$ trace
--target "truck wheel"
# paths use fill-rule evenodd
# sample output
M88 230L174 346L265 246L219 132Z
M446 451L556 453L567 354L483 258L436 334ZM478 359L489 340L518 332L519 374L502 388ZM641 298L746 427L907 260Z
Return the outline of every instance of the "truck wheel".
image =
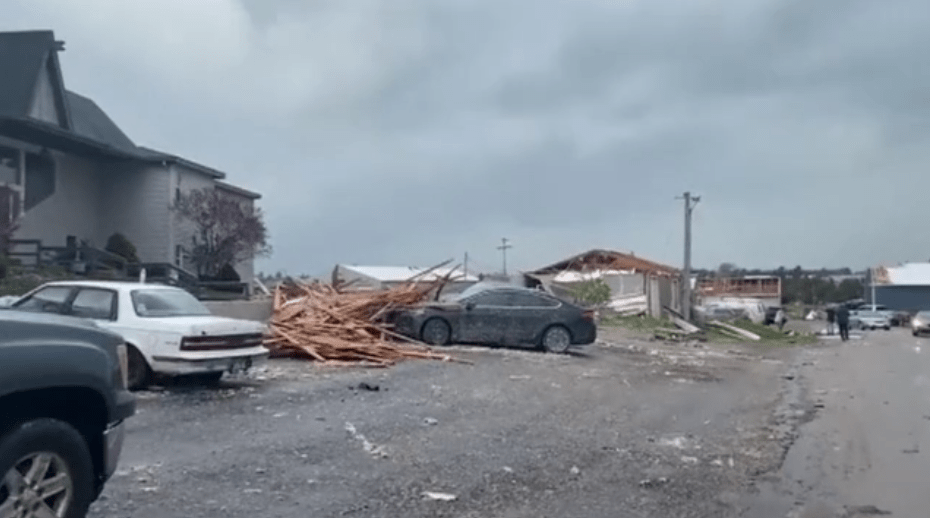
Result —
M128 346L128 388L131 390L140 390L146 388L150 385L152 377L152 372L147 362L142 354L134 346Z
M82 435L67 423L53 419L39 419L24 423L0 439L0 516L53 516L67 518L83 518L93 498L95 473L89 449Z

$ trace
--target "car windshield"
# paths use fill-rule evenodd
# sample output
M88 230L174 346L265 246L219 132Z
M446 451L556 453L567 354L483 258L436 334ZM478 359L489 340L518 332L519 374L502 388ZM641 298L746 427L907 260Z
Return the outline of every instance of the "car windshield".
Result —
M180 289L141 289L131 291L131 299L136 314L141 317L168 317L191 316L203 316L212 314L202 303L189 293Z

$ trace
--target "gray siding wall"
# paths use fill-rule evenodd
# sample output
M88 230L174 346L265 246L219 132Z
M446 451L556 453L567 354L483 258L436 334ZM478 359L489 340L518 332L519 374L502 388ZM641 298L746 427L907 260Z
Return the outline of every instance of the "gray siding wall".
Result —
M173 173L171 177L171 202L174 203L176 188L185 194L193 190L216 187L215 181L213 177L196 170L179 165L172 166ZM195 232L195 227L189 223L178 218L172 217L171 222L172 245L170 249L174 250L175 245L180 245L189 250L192 242L191 238ZM254 277L254 259L248 259L233 265L242 281L250 283ZM227 191L223 193L240 201L240 202L249 206L253 206L253 200ZM190 271L194 271L193 265L186 263L181 266Z
M875 291L875 297L878 304L882 304L893 310L911 311L924 310L930 310L930 286L876 286ZM866 292L870 295L870 288Z
M104 246L106 238L117 231L123 234L136 246L140 261L145 262L172 262L173 256L170 244L170 182L169 173L165 166L127 163L108 167L106 178L102 187L102 202L98 205L101 219L101 233L104 237L99 246Z
M47 246L65 246L66 235L74 235L79 240L89 240L93 246L104 247L107 235L101 229L101 219L98 209L103 201L101 187L105 171L97 163L77 157L55 152L51 154L56 162L55 185L55 193L30 209L23 217L21 227L16 236L19 239L39 239Z

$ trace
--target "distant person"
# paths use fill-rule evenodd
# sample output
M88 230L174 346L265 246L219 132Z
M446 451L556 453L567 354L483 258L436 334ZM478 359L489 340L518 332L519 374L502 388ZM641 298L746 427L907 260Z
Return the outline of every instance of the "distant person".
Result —
M774 323L779 326L779 330L782 330L787 320L783 309L779 307L776 312L774 319Z
M849 338L849 321L850 315L848 307L845 305L841 305L836 312L836 318L840 333L841 340L846 342Z
M826 309L827 320L828 322L827 335L834 335L834 327L836 320L836 309L831 306Z

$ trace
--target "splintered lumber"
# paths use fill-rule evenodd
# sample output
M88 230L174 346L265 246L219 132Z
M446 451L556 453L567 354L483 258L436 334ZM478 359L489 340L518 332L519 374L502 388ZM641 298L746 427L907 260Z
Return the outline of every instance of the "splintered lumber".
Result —
M437 353L424 344L394 332L383 317L392 311L428 301L450 279L447 275L434 281L409 282L386 291L347 291L344 286L336 287L320 283L302 284L291 281L273 291L273 312L269 327L270 331L264 342L273 357L292 357L309 359L328 366L359 365L386 367L404 359L415 358L454 361L450 356Z
M699 332L700 328L690 323L683 319L673 315L672 314L671 319L673 323L680 328L685 332L690 334Z
M715 320L708 322L709 324L729 331L734 334L746 339L753 341L757 341L762 340L760 336L756 334L738 327Z

